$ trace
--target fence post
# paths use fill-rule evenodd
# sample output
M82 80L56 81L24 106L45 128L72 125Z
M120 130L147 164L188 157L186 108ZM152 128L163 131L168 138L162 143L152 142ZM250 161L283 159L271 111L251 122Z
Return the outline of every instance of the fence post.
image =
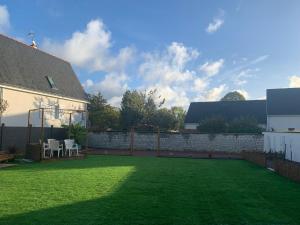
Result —
M53 127L55 126L51 125L50 130L50 134L51 140L53 137Z
M28 144L32 143L31 142L31 136L32 128L32 124L29 124L28 127Z
M160 156L160 129L158 126L157 131L157 156Z
M131 128L130 133L130 152L132 156L133 152L134 148L133 149L134 143L134 128Z
M0 144L0 151L3 150L3 136L4 128L5 124L3 122L1 125L1 131Z
M71 137L71 132L72 118L72 113L69 113L69 122L68 135L68 139L72 138Z
M40 141L41 146L42 145L44 141L44 108L40 109L42 110L41 123L41 128Z

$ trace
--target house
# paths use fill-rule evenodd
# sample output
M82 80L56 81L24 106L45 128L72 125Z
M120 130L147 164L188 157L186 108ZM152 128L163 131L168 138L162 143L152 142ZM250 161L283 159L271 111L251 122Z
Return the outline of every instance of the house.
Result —
M284 89L268 89L267 92L267 130L270 131L278 131L276 132L283 131L283 132L290 131L300 131L300 101L297 100L300 98L300 88L286 88Z
M29 46L5 36L0 35L0 97L8 102L8 107L1 117L1 122L10 127L24 127L28 126L28 122L37 127L41 126L41 117L44 121L44 126L48 127L52 125L55 127L60 127L64 124L68 124L70 119L72 123L77 123L86 124L86 115L85 111L88 103L85 93L71 66L68 62L35 48L35 44ZM30 109L37 109L31 112L30 117L27 116ZM41 108L44 108L44 115L43 115Z
M228 121L232 120L236 118L248 116L255 118L262 127L266 127L267 120L266 111L266 100L249 100L247 101L228 101L206 102L192 102L189 107L185 120L185 129L196 130L199 122L207 118L214 116L220 116Z
M267 132L264 132L264 152L279 152L284 154L285 159L293 161L300 162L300 103L298 100L300 97L300 88L286 88L282 89L271 89L267 90Z

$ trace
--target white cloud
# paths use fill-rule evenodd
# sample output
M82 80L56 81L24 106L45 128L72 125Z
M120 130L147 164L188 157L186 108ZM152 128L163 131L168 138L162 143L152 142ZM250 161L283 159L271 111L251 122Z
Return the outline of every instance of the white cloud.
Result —
M188 69L188 63L197 59L200 53L195 49L186 47L181 43L173 42L163 50L145 53L143 56L143 61L139 67L139 74L144 84L139 88L143 90L157 89L162 98L166 98L165 105L167 107L177 105L186 107L189 103L188 93L190 90L194 79L197 79L196 71ZM198 81L196 85L200 86L200 82Z
M123 95L123 94L128 88L127 82L128 78L126 74L108 73L110 74L105 75L104 79L98 82L95 82L89 79L84 82L83 86L87 92L91 93L95 93L100 92L108 101L109 102L111 101L116 102L116 97L119 97Z
M207 79L197 78L195 79L194 80L192 90L195 92L199 92L204 91L207 87L209 83Z
M6 6L4 5L0 5L0 33L6 33L10 27L10 16Z
M222 84L218 86L217 87L209 88L204 89L202 92L198 93L195 95L197 97L192 98L192 101L219 101L224 95L226 90L227 92L228 88L226 84Z
M204 72L204 75L200 75L198 70L190 69L190 64L195 64L194 61L198 60L199 52L197 49L189 48L180 43L174 42L164 49L166 50L147 53L144 56L143 62L139 68L139 74L144 84L139 88L142 90L146 90L157 89L159 94L166 99L165 107L168 107L176 105L187 107L191 101L195 100L208 101L218 100L227 88L225 84L220 85L216 87L210 87L211 76L218 74L224 63L224 58L213 62L207 62L201 66L200 71Z
M100 71L111 72L122 71L127 64L132 60L134 52L134 48L128 47L122 48L117 55L113 56L111 52L112 41L111 40L111 34L104 24L99 18L95 20L91 20L87 25L85 31L77 31L72 34L72 37L66 40L62 43L56 42L49 39L44 40L42 44L42 48L51 53L58 56L63 58L75 65L79 67L84 68L90 71Z
M210 23L209 24L207 28L206 27L206 32L209 33L213 33L217 31L224 23L224 20L220 19L216 19L216 18Z
M294 76L289 77L289 87L293 88L294 87L300 87L300 76L292 75Z
M105 72L106 74L100 79L89 79L84 82L83 86L87 92L94 93L101 92L104 97L108 100L108 102L114 105L118 105L123 94L128 88L127 80L129 79L125 71L128 64L132 62L135 52L134 48L128 46L120 49L117 54L112 54L112 44L111 33L100 19L94 19L96 20L91 20L83 31L75 31L70 38L62 42L58 42L47 39L42 43L42 48L51 53L60 57L61 57L70 62L74 65L90 72Z
M111 98L108 100L108 102L109 104L115 107L120 107L122 101L122 97L124 96L115 96Z
M173 42L171 45L161 52L155 52L147 53L143 55L143 63L139 67L139 73L142 78L147 82L152 83L158 83L168 84L176 82L181 82L193 79L193 71L189 71L186 67L188 62L197 58L200 53L195 49L185 47L182 43Z
M224 59L219 59L219 60L212 62L207 62L203 64L200 68L201 71L206 72L204 73L208 76L213 76L219 73L220 69L222 68L224 63Z
M246 69L239 71L237 75L235 75L232 79L235 85L240 86L246 85L245 84L249 81L247 80L251 78L259 71L260 71L259 67L254 69Z
M224 84L223 84L219 86L211 89L211 90L208 91L204 97L206 101L216 101L220 100L227 88L228 87Z
M252 60L250 64L256 64L260 62L264 61L269 58L269 55L263 55L261 56L260 56L257 58L253 60Z
M246 98L244 99L249 99L250 97L249 93L245 90L241 89L237 90L235 90L244 96Z
M224 10L220 9L222 10L219 10L218 16L215 17L212 22L209 23L206 29L206 32L210 34L215 32L221 28L221 27L224 23Z
M161 97L157 100L162 101L160 100L165 99L165 103L164 103L163 107L171 108L173 106L181 106L185 108L187 108L190 102L190 100L188 96L187 95L186 91L183 87L177 86L167 86L159 84L156 85L147 87L146 91L155 90L155 88L158 92L157 95Z

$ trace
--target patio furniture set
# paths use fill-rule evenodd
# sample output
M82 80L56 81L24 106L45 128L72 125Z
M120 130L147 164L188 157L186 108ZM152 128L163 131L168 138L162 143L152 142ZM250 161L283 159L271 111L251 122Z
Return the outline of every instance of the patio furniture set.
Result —
M79 148L78 144L75 143L75 140L71 139L66 139L64 140L64 144L61 144L59 140L53 139L49 139L48 138L47 143L43 143L43 158L52 158L57 151L57 157L69 156L70 157L75 153L76 156L79 156Z

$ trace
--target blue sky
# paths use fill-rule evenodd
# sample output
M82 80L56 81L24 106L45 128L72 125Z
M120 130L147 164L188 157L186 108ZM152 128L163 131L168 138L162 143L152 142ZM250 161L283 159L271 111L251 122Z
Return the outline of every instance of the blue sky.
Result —
M49 1L41 0L12 0L6 1L0 0L0 32L30 44L27 32L35 31L35 39L40 49L70 61L87 92L101 92L114 105L119 105L123 92L127 89L137 89L142 90L157 89L159 94L166 99L166 106L178 105L187 107L190 101L211 101L218 100L228 91L239 90L249 99L264 98L266 88L293 87L300 86L300 0L238 0L210 1L188 0L143 1L139 0L116 1L110 0L105 1L53 0Z

